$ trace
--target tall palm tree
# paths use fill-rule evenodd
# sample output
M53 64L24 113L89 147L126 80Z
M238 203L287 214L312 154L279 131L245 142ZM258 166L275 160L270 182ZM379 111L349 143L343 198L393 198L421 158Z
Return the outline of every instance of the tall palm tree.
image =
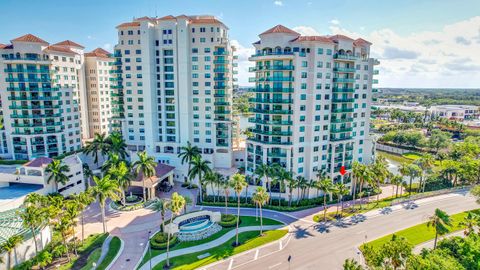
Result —
M191 168L189 172L189 176L192 181L195 177L198 177L199 187L199 200L201 204L203 200L203 180L202 176L211 171L210 166L209 168L210 161L204 160L203 160L201 156L197 155L199 156L194 156L191 162L192 167Z
M73 236L73 246L75 254L75 255L79 255L77 253L77 246L75 234L75 228L77 224L77 220L78 216L82 210L80 205L78 204L76 200L67 200L65 204L65 207L63 215L68 221L69 226Z
M302 176L298 176L296 177L297 183L297 206L302 198L303 200L303 194L306 187L308 183L308 181Z
M271 204L271 200L272 196L271 197L272 191L271 182L271 178L273 175L273 171L271 166L263 163L255 167L255 174L261 179L265 178L266 182L266 187L268 188L269 192L269 204Z
M181 164L187 163L188 165L188 170L187 172L189 173L191 169L191 163L194 157L200 155L200 151L198 147L191 144L190 141L187 141L187 145L186 146L182 146L178 155L179 158L181 158ZM190 183L190 188L191 186L191 181ZM190 180L192 179L187 179Z
M119 155L115 153L109 152L108 155L107 159L101 166L101 171L104 173L108 172L108 171L111 167L119 165L121 162L125 162Z
M260 235L263 235L263 220L262 207L269 199L269 195L263 187L257 187L257 189L255 193L253 195L252 200L259 206L260 210Z
M378 188L380 188L380 184L384 184L387 179L389 175L389 172L387 166L388 164L384 156L377 156L374 162L371 167L372 173L376 176L371 178L372 180L376 179L376 183L375 183ZM380 193L377 193L377 202L379 201L379 197Z
M327 211L326 202L327 193L328 193L332 192L334 187L332 181L329 179L324 179L326 180L322 180L317 183L317 188L323 193L324 209L324 222L326 222L326 215Z
M125 193L129 187L133 178L130 168L127 166L126 162L122 162L118 165L111 166L108 172L109 175L112 180L117 182L118 186L121 190L121 195L122 203L124 206L126 202Z
M286 186L288 189L288 206L291 207L291 205L293 194L293 190L298 187L298 182L293 178L293 174L291 172L287 171L284 169L283 169L278 172L278 176L284 181L286 182Z
M34 241L35 249L35 256L38 252L38 245L36 235L36 229L39 229L43 224L44 226L45 218L45 213L41 210L43 209L32 205L24 208L21 210L17 211L18 218L19 216L22 221L22 225L26 228L29 229L32 235Z
M392 196L398 197L398 191L399 187L402 183L403 181L403 177L400 175L393 175L390 179L390 183L395 187L393 188L397 190L395 191L394 189L395 194L392 194Z
M326 171L326 170L321 169L319 170L318 170L316 175L317 179L317 182L327 179L329 179L328 175ZM317 188L316 188L316 182L315 185L316 191L317 189L317 196L316 196L317 198L321 196L319 194L320 190Z
M223 188L224 192L225 206L225 215L228 214L228 201L230 192L230 188L232 188L231 183L232 182L227 179L223 179L221 184Z
M93 175L93 173L88 164L87 163L83 163L82 165L83 173L85 181L85 188L87 189L90 185L90 181Z
M4 252L8 253L7 262L7 267L8 269L12 269L11 264L11 260L12 251L13 251L15 259L15 263L17 263L17 260L16 249L23 241L23 237L20 235L14 235L10 237L9 237L5 242L0 245L0 253L4 253Z
M423 181L423 176L430 172L433 167L435 161L433 156L432 155L427 153L423 155L420 159L416 160L416 162L421 170L422 173L420 174L421 176L420 178L418 192L422 191L423 192L424 192L426 181Z
M175 191L172 195L169 205L169 210L171 211L170 222L171 224L173 220L173 219L175 215L179 215L184 206L185 202L185 201L184 197L183 197L176 192ZM169 231L167 238L167 261L166 265L169 269L170 265L169 255L170 249L170 233Z
M153 157L148 156L147 151L143 151L138 153L137 152L138 160L133 163L132 167L133 167L136 174L137 175L142 174L142 188L143 200L145 203L146 199L145 180L148 178L155 176L156 172L155 168L157 164L156 163Z
M212 172L207 172L204 177L204 184L206 185L210 184L212 190L213 196L213 200L214 204L216 200L215 196L214 185L216 185L219 179L216 172L210 171Z
M86 155L91 155L94 159L94 163L97 164L97 168L98 166L98 158L99 154L103 156L107 154L110 146L108 142L105 134L100 134L96 133L93 140L91 141L86 142L86 145L83 151Z
M231 177L231 185L236 193L237 197L237 212L236 233L236 240L235 245L237 246L239 245L238 238L238 229L240 217L240 197L241 193L243 190L248 184L245 179L245 176L237 173Z
M47 179L47 183L53 182L55 186L55 191L58 191L58 183L65 185L69 180L68 176L66 175L70 170L70 168L65 164L63 164L61 160L56 160L56 159L46 166L45 172L49 175Z
M92 196L96 198L99 203L101 210L101 214L103 226L103 232L106 233L107 229L105 219L105 206L107 199L116 200L120 200L118 193L122 192L115 181L111 180L109 175L104 176L106 177L100 178L94 175L93 179L96 185L92 189Z
M463 221L462 221L458 224L464 227L465 227L464 234L466 236L467 236L474 232L476 227L480 225L480 217L479 215L474 213L475 212L468 212Z
M436 247L437 243L438 235L443 235L449 232L449 228L447 227L451 226L451 221L449 215L445 212L437 208L435 211L434 215L432 215L427 223L428 228L429 227L433 227L435 231L434 250Z
M364 270L363 266L361 265L355 260L351 258L350 259L346 259L343 265L343 270Z
M72 199L76 201L77 204L79 204L81 211L80 216L81 214L82 240L82 244L84 240L84 217L85 211L88 206L95 201L95 199L92 195L92 188L89 188L82 192L77 195L72 196Z
M160 213L161 219L161 224L160 228L163 233L164 229L165 223L164 223L166 211L169 209L169 200L160 198L162 199L160 199L156 200L152 205L151 207L152 209L153 210Z
M123 138L121 133L117 132L112 132L107 138L106 140L109 145L109 152L117 155L124 159L129 156L128 155L127 150L127 145L124 139Z
M361 182L360 186L362 186L362 179L366 169L366 166L356 161L354 161L352 165L352 177L353 181L352 190L353 199L352 197L353 208L355 208L357 188L358 183Z
M349 188L344 184L342 183L337 183L336 185L335 183L335 190L336 192L341 205L341 211L342 213L344 208L343 206L344 202L343 197L351 193L350 192Z

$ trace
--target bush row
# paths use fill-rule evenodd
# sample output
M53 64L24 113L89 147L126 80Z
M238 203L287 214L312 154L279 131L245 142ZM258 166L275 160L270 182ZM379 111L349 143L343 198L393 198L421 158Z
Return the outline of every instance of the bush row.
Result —
M167 247L168 238L168 234L161 232L159 232L153 236L150 240L150 245L152 249L161 250L166 249ZM179 241L176 235L171 235L170 238L170 248L171 248L176 245Z
M123 211L132 211L140 209L144 207L144 203L142 201L135 204L127 205L122 205L116 202L112 202L111 205L111 206L114 210Z
M221 220L219 223L219 225L225 228L234 227L236 226L237 221L238 217L234 215L230 214L222 214L221 219ZM241 221L241 219L239 222L240 225Z

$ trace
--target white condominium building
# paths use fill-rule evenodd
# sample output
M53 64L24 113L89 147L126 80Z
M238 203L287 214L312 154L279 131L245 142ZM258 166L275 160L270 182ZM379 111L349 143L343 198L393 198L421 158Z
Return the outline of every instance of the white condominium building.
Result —
M117 77L112 75L114 71L113 68L114 59L109 52L101 48L97 48L91 52L85 54L86 84L88 104L89 130L90 134L90 138L93 138L95 133L108 135L110 133L112 112L111 99L111 85L116 86L116 84L113 80Z
M144 17L118 25L118 43L115 48L115 52L118 76L118 93L122 104L114 107L115 117L122 118L122 131L131 151L140 151L146 149L149 155L154 155L159 162L176 166L176 180L185 180L187 164L182 166L177 156L181 147L190 142L200 148L203 158L212 162L212 168L232 168L232 117L233 49L229 42L228 29L222 22L211 16L183 16L155 18Z
M86 107L86 95L84 81L84 64L83 47L71 41L65 41L51 45L47 42L31 34L27 34L18 38L13 39L9 45L0 45L0 89L5 128L8 145L8 151L13 159L32 159L38 157L53 157L68 152L80 149L83 138L88 138L88 130L87 111L81 109Z
M377 82L371 78L375 73L372 67L379 62L369 57L371 43L361 39L352 39L343 35L327 36L303 36L296 32L281 25L277 25L259 35L260 40L253 44L257 52L249 58L256 64L251 70L256 74L250 81L255 83L255 97L250 101L254 103L254 116L248 120L256 125L251 130L254 136L247 140L246 163L247 174L252 174L259 164L279 164L295 175L315 180L319 170L324 170L336 182L344 181L347 185L350 180L342 178L339 172L343 165L347 172L351 167L353 161L368 163L372 158L372 145L369 135L369 120L372 97L372 84ZM313 188L309 195L314 196Z

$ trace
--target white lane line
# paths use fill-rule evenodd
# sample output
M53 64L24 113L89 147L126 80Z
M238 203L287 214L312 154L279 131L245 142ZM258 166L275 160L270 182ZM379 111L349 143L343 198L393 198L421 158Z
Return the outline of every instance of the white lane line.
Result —
M228 270L232 269L233 263L233 257L230 261L229 265Z
M269 269L271 269L281 265L283 263L277 263L277 264L270 266L269 265Z
M257 249L254 257L254 260L257 260L258 258L259 253L259 249Z
M283 244L282 246L282 241L279 241L279 250L282 250Z

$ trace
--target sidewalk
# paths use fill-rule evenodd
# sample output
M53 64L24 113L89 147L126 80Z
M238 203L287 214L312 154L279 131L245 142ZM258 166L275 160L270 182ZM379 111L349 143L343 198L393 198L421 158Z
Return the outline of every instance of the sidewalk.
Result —
M417 254L419 254L420 253L422 249L426 248L428 249L432 249L434 245L434 239L420 244L414 247L413 252ZM443 236L439 236L437 242L438 245L438 242L444 239L456 236L464 237L464 230L460 230Z
M170 252L169 257L171 258L192 253L194 253L213 248L223 244L235 236L236 232L235 230L231 230L222 236L210 242L203 244L187 248L176 250ZM166 259L166 253L163 253L150 260L154 266L160 263ZM251 231L259 231L261 226L249 226L247 227L240 227L238 230L239 233ZM283 225L272 225L268 226L263 226L263 230L275 230L284 227ZM143 266L138 269L142 270L149 270L149 262L147 261Z
M101 249L101 253L100 257L97 262L97 265L100 265L102 261L103 261L109 250L109 246L111 241L113 237L110 234L103 243Z

